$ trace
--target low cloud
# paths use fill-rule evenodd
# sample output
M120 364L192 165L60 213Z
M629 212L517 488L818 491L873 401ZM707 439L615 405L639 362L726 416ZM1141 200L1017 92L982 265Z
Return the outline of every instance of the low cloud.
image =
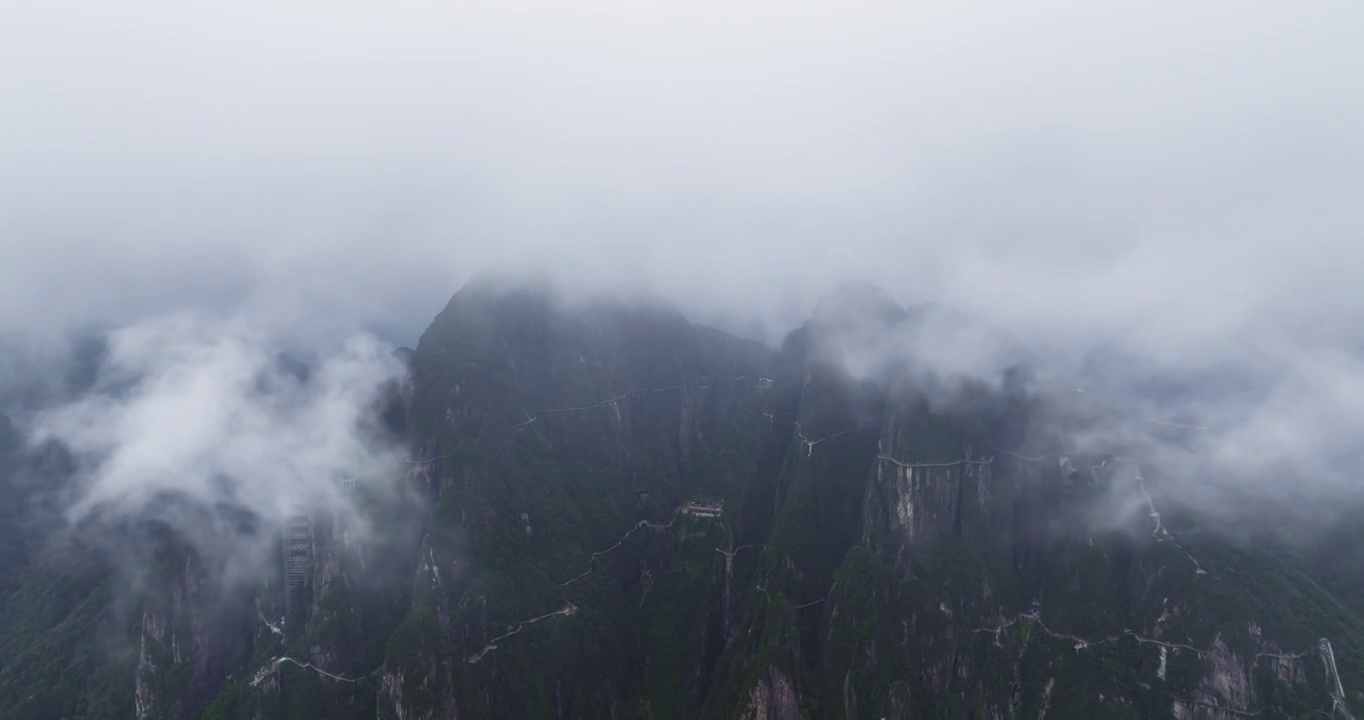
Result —
M73 454L78 468L66 512L70 525L151 520L168 525L206 557L219 558L247 578L260 569L238 566L277 557L265 551L278 541L276 531L290 514L333 512L356 540L367 536L366 516L345 483L360 482L368 494L398 494L405 456L378 425L379 394L403 373L399 361L375 339L358 335L325 350L311 369L279 357L276 341L242 320L215 321L184 314L130 325L109 335L108 354L94 389L69 402L48 409L34 418L33 440L62 442ZM263 532L242 533L231 518L239 518Z
M0 14L0 321L0 331L57 335L92 324L123 328L123 365L150 379L130 390L108 388L45 417L45 431L102 462L78 510L143 504L185 463L193 492L221 501L214 478L229 475L249 484L242 501L273 516L335 479L345 432L311 413L353 399L340 388L281 385L305 409L291 410L253 385L275 341L327 356L358 331L410 346L456 287L489 264L546 265L584 292L640 290L677 303L691 318L777 343L835 282L870 279L904 304L939 303L994 324L1043 360L1059 386L1072 381L1127 416L1208 426L1198 459L1216 463L1209 475L1241 478L1237 492L1275 499L1290 485L1328 498L1349 487L1364 349L1364 249L1364 97L1356 88L1364 17L1353 0L1285 8L1267 0L1086 5L1049 0L1014 6L763 0L568 4L535 0L508 3L242 2L209 7L140 0L71 13L54 3L8 3ZM991 380L1015 351L992 334L946 321L894 348L945 374ZM203 397L206 414L157 434L151 415L180 413ZM170 311L204 319L229 340L155 320ZM140 340L152 327L176 339L162 361ZM1118 426L1089 431L1119 443L1132 433ZM208 435L243 433L242 439L213 448ZM250 317L254 333L221 318ZM276 494L264 478L298 485ZM1201 497L1210 513L1227 504Z

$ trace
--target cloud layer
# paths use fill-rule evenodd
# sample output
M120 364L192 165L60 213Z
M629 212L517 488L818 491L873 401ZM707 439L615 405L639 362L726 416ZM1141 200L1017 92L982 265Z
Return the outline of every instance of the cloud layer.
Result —
M198 544L201 554L243 561L273 544L274 533L291 514L331 511L356 540L367 536L366 517L347 481L359 482L367 498L396 497L405 464L402 449L387 442L377 426L378 397L385 383L401 376L398 361L371 338L355 337L326 352L318 365L306 374L278 358L272 339L240 322L213 322L184 314L132 324L112 334L106 363L94 390L36 417L34 440L60 440L71 449L83 467L66 513L72 525L125 518L161 520ZM203 525L209 509L214 518L242 517L266 533L247 533Z
M128 477L169 478L192 466L191 488L211 494L217 473L248 478L251 501L284 512L275 484L330 482L347 442L349 383L382 377L373 350L350 346L294 410L247 393L265 357L259 336L307 347L339 347L359 329L410 345L457 285L489 263L547 265L588 290L652 288L696 318L773 341L805 317L828 285L851 277L878 282L901 302L936 302L984 317L1059 365L1081 374L1096 348L1123 359L1123 369L1201 379L1176 410L1220 432L1223 467L1259 472L1287 463L1338 488L1364 414L1360 385L1364 203L1363 5L1341 0L1291 8L1265 0L1109 5L715 0L660 2L258 2L205 7L141 0L72 12L52 3L7 3L0 17L0 331L53 331L99 322L121 327L122 364L150 378L126 403L96 396L48 418L48 429L108 458L93 490L98 501L128 502ZM951 342L916 341L933 363L983 375L995 370L993 352L955 331ZM1134 384L1117 398L1143 416L1171 409ZM221 339L177 321L142 324L168 312L187 312L225 333ZM201 403L212 411L162 433L155 416L176 416ZM1213 379L1255 377L1210 399ZM173 351L151 360L152 337Z
M240 3L213 10L145 0L71 14L44 2L6 5L0 38L6 111L0 115L0 322L41 326L105 316L120 320L184 305L217 309L255 302L334 335L363 322L410 341L458 283L489 262L539 259L598 285L645 277L700 317L746 314L745 326L774 337L804 314L827 284L848 277L875 279L904 301L932 300L980 311L1032 332L1125 335L1169 354L1218 344L1264 325L1361 312L1355 281L1364 184L1364 94L1356 92L1363 20L1358 3L1326 2L1288 12L1271 2L1145 3L1133 7L859 2L554 3Z

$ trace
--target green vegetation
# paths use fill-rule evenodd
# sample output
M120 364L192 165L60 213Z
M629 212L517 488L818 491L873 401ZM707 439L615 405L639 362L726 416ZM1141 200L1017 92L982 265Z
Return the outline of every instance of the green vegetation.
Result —
M756 696L808 718L1162 718L1183 701L1229 703L1266 717L1308 717L1332 705L1316 639L1330 637L1351 703L1364 700L1364 583L1346 531L1319 549L1281 543L1236 543L1202 530L1197 517L1171 510L1164 521L1180 543L1152 541L1144 514L1130 526L1092 511L1120 482L1114 472L998 457L990 464L952 465L1028 435L1026 399L968 387L955 404L934 403L902 376L856 380L841 372L819 322L792 333L781 353L690 324L675 313L605 304L565 309L539 294L479 282L458 294L426 333L411 358L413 391L404 424L427 462L407 478L428 502L419 509L367 498L380 539L363 553L340 542L327 518L315 521L315 573L292 603L282 636L266 626L285 613L280 577L265 577L246 595L213 587L214 568L171 537L156 536L141 592L131 597L96 547L36 545L24 528L35 519L34 463L0 427L0 483L20 501L0 508L0 718L127 718L144 701L152 718L602 718L667 720L746 717ZM724 500L724 517L705 521L676 513L688 500ZM910 316L873 298L871 315L888 330ZM48 457L43 477L61 477L61 463Z

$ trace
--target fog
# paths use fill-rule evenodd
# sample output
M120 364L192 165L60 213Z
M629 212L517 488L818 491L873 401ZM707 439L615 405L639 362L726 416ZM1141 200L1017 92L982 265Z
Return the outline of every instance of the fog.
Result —
M403 498L400 481L407 466L402 449L379 428L378 410L386 383L401 377L400 361L370 338L354 337L336 347L324 348L322 358L313 369L281 360L268 337L241 322L216 322L200 317L182 315L136 323L112 332L96 385L73 399L42 410L31 422L32 441L61 440L83 471L67 492L66 519L71 527L129 518L166 522L193 543L200 556L221 558L229 575L252 579L262 559L272 559L275 533L245 532L230 518L246 518L251 527L277 531L291 515L325 511L344 528L350 541L370 541L369 515L358 498Z
M930 300L981 311L1034 333L1120 334L1171 354L1214 346L1270 323L1283 327L1359 313L1364 298L1353 289L1360 252L1364 94L1358 69L1364 9L1349 1L1289 9L1270 2L1144 3L1127 9L1108 6L787 2L625 3L236 3L222 9L142 2L78 8L25 1L0 9L0 238L0 320L43 328L101 317L121 321L191 305L219 310L261 303L320 334L371 326L409 343L462 280L491 262L537 259L599 284L643 276L700 318L735 314L772 341L800 318L829 283L852 276L881 282L902 300Z
M583 291L651 291L678 304L692 318L775 343L839 280L871 279L903 303L936 302L986 319L1077 376L1098 349L1122 359L1123 373L1221 376L1241 368L1257 378L1252 395L1239 389L1177 402L1180 417L1221 432L1209 453L1228 468L1261 470L1297 460L1301 474L1337 490L1353 480L1336 460L1353 454L1364 413L1361 328L1364 212L1364 9L1358 2L1146 2L1141 4L796 2L298 2L285 5L252 1L215 6L141 2L80 6L20 1L0 7L0 330L15 336L52 336L93 324L122 329L119 357L152 379L145 396L111 409L90 398L46 418L48 430L108 458L93 497L121 498L126 474L173 478L180 462L233 473L240 455L280 460L290 477L311 475L288 461L301 438L285 433L279 445L212 447L211 438L243 423L272 440L279 425L331 415L334 386L289 415L230 410L267 347L348 348L337 363L374 362L372 339L410 346L446 299L472 274L487 266L545 265ZM161 440L186 447L168 455L149 440L157 416L185 414L154 393L224 408ZM970 334L931 346L933 363L984 376L998 369ZM1140 415L1171 411L1129 387L1114 392ZM134 349L169 328L175 354ZM376 381L384 372L367 370L336 379Z

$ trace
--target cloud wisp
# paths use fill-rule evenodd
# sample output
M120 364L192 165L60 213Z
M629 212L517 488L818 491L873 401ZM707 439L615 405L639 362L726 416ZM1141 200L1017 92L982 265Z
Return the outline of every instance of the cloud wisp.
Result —
M108 356L96 386L89 392L37 415L32 436L36 441L59 440L72 451L79 469L66 517L74 527L89 521L153 519L168 525L206 556L236 561L275 557L269 552L285 519L296 513L333 512L357 540L370 531L346 481L362 482L368 491L397 496L404 449L385 438L378 425L376 407L385 384L401 377L401 363L372 338L353 337L323 356L310 370L282 361L270 339L240 321L212 322L186 314L126 326L110 335ZM241 517L265 532L241 534L203 525L206 517Z
M847 277L877 282L901 303L940 303L989 320L1094 394L1105 389L1087 368L1099 350L1114 354L1108 401L1132 415L1209 426L1206 453L1228 476L1259 477L1291 465L1308 488L1345 491L1360 422L1364 246L1364 94L1358 92L1364 14L1358 1L1330 0L1285 11L1281 2L1156 0L1120 7L1045 0L1021 6L807 0L388 3L366 0L275 4L252 0L212 8L139 0L70 13L58 4L20 1L0 7L0 332L56 332L97 323L117 327L130 348L152 316L249 317L298 346L335 348L360 329L409 346L456 287L488 264L545 264L583 293L645 289L680 306L690 317L774 342L805 319L826 287ZM203 463L185 482L212 498L217 475L298 483L281 495L243 487L248 503L276 514L338 465L323 420L255 400L254 369L265 353L248 330L217 319L244 341L225 345L205 337L181 353L204 377L124 353L124 362L167 391L133 407L105 392L49 415L46 428L106 462L84 505L144 502L130 478ZM898 348L934 370L990 380L1014 349L948 321L929 324ZM152 441L153 414L181 412L201 398L210 410ZM1181 398L1128 380L1156 373L1186 379ZM294 387L307 408L345 399ZM1246 480L1242 490L1277 497L1284 484ZM221 431L242 439L211 451L201 438Z

